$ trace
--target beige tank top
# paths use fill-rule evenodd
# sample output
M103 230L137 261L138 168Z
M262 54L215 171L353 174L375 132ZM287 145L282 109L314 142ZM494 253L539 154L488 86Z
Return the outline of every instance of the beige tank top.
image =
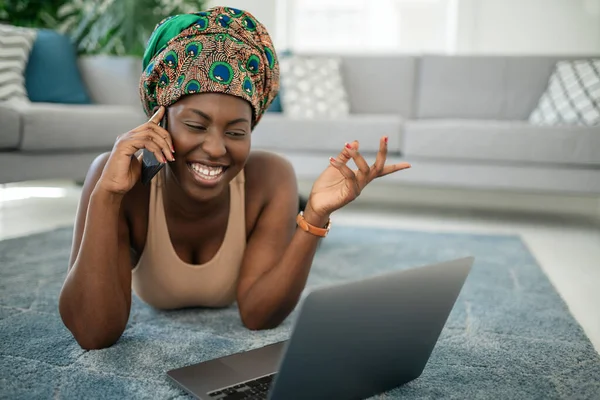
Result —
M161 309L172 309L190 307L223 307L234 303L239 272L246 246L244 174L242 170L230 183L230 210L227 227L223 243L213 258L207 263L200 265L188 264L180 259L171 242L166 221L161 189L163 174L159 173L151 183L147 238L143 252L138 263L133 270L132 287L136 295L151 306Z

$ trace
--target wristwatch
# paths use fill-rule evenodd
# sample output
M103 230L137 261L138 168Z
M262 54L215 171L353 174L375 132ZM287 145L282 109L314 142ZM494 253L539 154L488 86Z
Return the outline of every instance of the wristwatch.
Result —
M305 220L303 210L298 215L296 220L298 227L303 230L316 236L326 237L330 229L331 225L331 221L330 218L324 228L320 228L310 224Z

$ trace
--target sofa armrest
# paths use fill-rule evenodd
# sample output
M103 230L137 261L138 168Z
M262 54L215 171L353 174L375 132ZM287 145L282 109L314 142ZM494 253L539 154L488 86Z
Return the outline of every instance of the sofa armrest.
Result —
M0 150L11 150L18 149L21 141L22 127L21 109L27 106L27 100L12 102L0 102Z

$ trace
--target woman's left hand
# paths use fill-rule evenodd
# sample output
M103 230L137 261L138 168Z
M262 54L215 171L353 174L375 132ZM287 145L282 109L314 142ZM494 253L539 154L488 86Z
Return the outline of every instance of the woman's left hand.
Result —
M321 217L326 218L333 212L356 199L367 185L376 178L390 174L394 172L410 168L410 164L404 163L385 165L387 153L387 137L383 137L380 141L380 147L374 163L371 167L359 153L359 143L356 141L346 145L337 158L330 158L330 164L314 183L308 200L307 209ZM351 170L346 164L351 158L359 169Z

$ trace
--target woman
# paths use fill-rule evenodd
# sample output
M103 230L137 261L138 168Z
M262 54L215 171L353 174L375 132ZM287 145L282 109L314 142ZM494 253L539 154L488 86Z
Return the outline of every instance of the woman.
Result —
M279 85L279 68L271 40L264 27L249 12L217 6L205 12L171 17L158 24L148 43L140 85L141 99L150 121L118 137L111 152L100 156L92 163L84 185L76 220L69 271L60 295L59 308L63 321L83 349L96 349L113 345L123 333L130 313L132 290L149 305L163 309L190 307L225 307L236 301L243 324L252 330L273 328L282 322L296 306L307 279L318 242L327 232L331 213L355 199L369 182L375 178L409 167L405 164L384 166L388 139L382 138L375 163L371 168L360 155L358 142L347 143L315 182L303 213L298 214L298 194L294 171L286 160L267 152L251 152L251 133L277 93ZM136 154L142 149L150 150L165 165L148 186L141 183L141 163ZM355 173L346 164L351 158L359 168ZM166 121L167 129L159 126Z

